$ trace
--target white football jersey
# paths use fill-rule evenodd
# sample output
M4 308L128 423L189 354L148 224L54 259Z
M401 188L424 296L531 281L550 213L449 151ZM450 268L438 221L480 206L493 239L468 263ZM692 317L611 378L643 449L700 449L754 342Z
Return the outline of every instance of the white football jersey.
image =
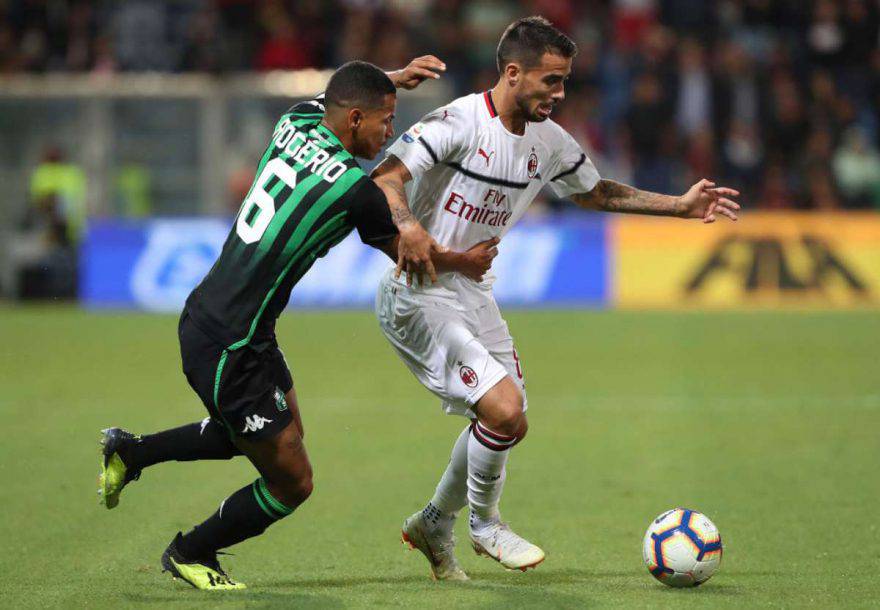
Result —
M456 251L465 251L480 242L496 236L502 240L498 247L503 248L503 236L522 216L544 185L549 185L559 198L592 190L600 178L596 168L572 137L553 120L526 123L524 135L513 134L504 127L494 107L490 91L462 97L426 115L388 148L386 155L393 155L402 161L413 177L409 192L409 205L414 215L428 232L442 245ZM413 290L428 296L450 299L449 304L460 309L479 307L491 296L491 287L495 278L490 272L480 284L458 273L439 273L438 283ZM398 282L406 283L403 273Z

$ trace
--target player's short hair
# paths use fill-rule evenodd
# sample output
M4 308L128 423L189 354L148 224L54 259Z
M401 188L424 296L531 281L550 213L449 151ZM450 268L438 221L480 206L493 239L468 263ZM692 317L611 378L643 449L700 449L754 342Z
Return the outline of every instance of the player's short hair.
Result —
M545 53L550 53L569 58L573 57L578 53L577 45L566 35L559 30L546 18L539 16L530 16L518 20L509 25L502 35L497 50L497 65L499 73L503 73L505 65L513 61L517 62L527 68L537 66Z
M368 62L355 60L344 64L334 72L329 81L325 91L325 103L345 108L358 107L364 109L371 109L380 107L384 100L384 95L396 93L396 88L386 73L376 66Z

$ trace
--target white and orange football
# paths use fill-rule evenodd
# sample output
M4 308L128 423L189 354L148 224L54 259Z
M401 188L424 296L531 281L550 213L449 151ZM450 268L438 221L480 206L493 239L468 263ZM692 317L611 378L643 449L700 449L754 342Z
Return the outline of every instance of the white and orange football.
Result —
M650 524L643 541L643 556L649 572L660 581L672 587L693 587L706 582L717 570L720 565L722 554L722 544L720 534L717 528L705 515L689 509L677 508L663 513Z

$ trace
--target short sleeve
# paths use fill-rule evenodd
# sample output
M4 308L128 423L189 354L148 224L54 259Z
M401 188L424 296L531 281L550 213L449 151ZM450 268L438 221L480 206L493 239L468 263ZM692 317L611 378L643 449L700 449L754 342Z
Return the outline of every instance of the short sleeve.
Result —
M600 177L593 163L570 134L565 131L561 144L557 174L550 180L549 185L556 196L562 198L566 198L577 193L585 193L591 191L599 181Z
M446 106L427 114L397 139L387 151L388 156L393 155L402 161L414 179L417 179L433 166L456 156L462 148L469 131L465 125L461 109Z
M371 179L365 179L352 194L351 215L352 223L358 231L361 241L365 244L374 246L383 244L398 234L398 230L393 222L388 204L384 194Z

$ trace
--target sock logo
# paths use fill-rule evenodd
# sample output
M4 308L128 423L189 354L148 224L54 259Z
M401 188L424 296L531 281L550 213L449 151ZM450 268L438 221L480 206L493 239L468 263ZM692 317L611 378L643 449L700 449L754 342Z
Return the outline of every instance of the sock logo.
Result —
M489 475L474 471L473 474L477 477L485 481L493 482L499 480L501 477L501 475Z
M271 423L273 420L265 418L259 415L254 415L245 417L245 425L242 433L254 432L262 429L266 423Z

